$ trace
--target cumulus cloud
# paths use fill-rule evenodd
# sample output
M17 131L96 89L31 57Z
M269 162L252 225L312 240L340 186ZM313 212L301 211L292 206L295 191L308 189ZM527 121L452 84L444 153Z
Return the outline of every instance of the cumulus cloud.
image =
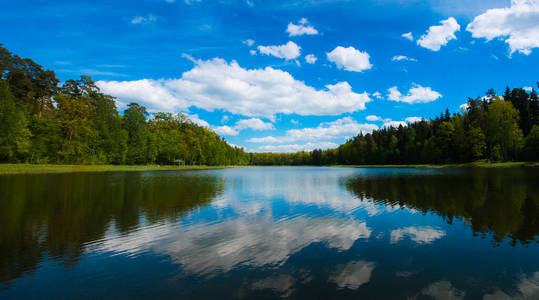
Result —
M301 49L298 45L291 41L289 41L285 45L269 46L258 46L258 49L261 54L274 56L280 58L287 60L295 59L300 56Z
M379 121L384 120L380 117L375 115L368 115L366 118L367 121Z
M410 32L406 33L405 33L401 35L403 37L411 41L413 41L414 38L413 37L412 33Z
M411 104L418 103L426 103L434 101L442 96L441 94L433 90L429 87L423 87L415 83L409 91L407 95L402 95L396 86L392 87L388 89L389 94L388 95L388 100L407 103Z
M488 41L497 38L504 40L509 45L511 54L517 51L527 55L531 54L531 49L539 47L539 1L535 0L512 0L510 8L502 8L490 9L478 16L467 26L466 30L472 33L473 38L484 38Z
M253 39L246 39L248 40L244 40L242 43L250 47L251 46L253 46L255 42Z
M127 103L135 101L145 106L151 111L188 111L189 107L196 107L209 111L219 109L232 113L252 117L264 117L273 119L276 113L306 115L337 115L366 109L364 105L372 100L367 93L355 93L347 82L340 82L333 85L325 85L326 89L318 90L295 79L287 72L269 67L261 69L244 69L235 61L229 62L219 58L215 58L211 60L193 60L196 64L194 68L182 74L180 79L144 79L132 81L98 81L97 84L103 92L118 98L122 102Z
M311 25L307 25L310 24L306 18L302 18L298 23L298 24L289 23L286 32L290 35L288 36L310 35L317 35L318 31Z
M406 122L402 121L394 121L390 119L385 119L382 127L386 127L387 128L391 127L398 128L400 126L405 126L407 125Z
M383 99L383 97L381 93L377 91L378 92L373 93L372 96L378 99Z
M528 92L532 92L533 90L534 89L530 86L527 86L523 87L524 90Z
M253 118L249 119L243 119L236 122L235 129L238 130L250 129L258 131L269 130L274 130L275 128L273 124L268 122L263 121L258 118Z
M310 64L314 64L317 60L317 58L314 54L310 54L305 56L305 61Z
M259 138L252 138L247 141L257 143L288 143L298 141L314 141L327 140L352 137L360 133L360 132L365 133L371 132L376 129L378 129L378 126L374 124L361 124L350 117L345 117L335 121L322 123L318 126L314 128L293 129L287 130L285 135L277 137L270 136Z
M368 115L366 118L367 121L374 121L372 122L378 121L382 121L383 123L382 127L396 127L396 128L402 125L403 126L407 126L407 123L411 123L422 120L422 118L418 117L409 117L404 120L406 121L395 121L389 118L383 118L379 116L373 115Z
M250 119L244 119L237 121L234 126L222 126L212 127L213 130L220 135L225 135L234 136L238 135L240 131L247 129L256 130L254 131L274 130L275 128L273 124L268 122L263 121L258 118L252 118ZM222 123L227 123L225 122L229 119L224 117L223 116Z
M336 64L339 69L344 69L348 71L361 72L365 70L371 69L373 65L369 61L370 57L368 53L357 50L352 46L346 48L339 46L327 54L327 59L332 62Z
M229 126L223 125L225 126L222 126L212 127L212 130L218 134L220 135L235 136L239 134L239 131Z
M413 116L415 117L408 117L404 120L408 123L412 123L419 122L425 119L421 118L423 117L417 117Z
M451 39L456 39L455 32L460 30L460 26L454 18L450 16L450 18L440 21L441 25L437 25L431 26L428 30L426 34L422 35L420 39L416 43L422 47L423 47L433 51L439 51L441 47L446 45Z
M294 144L272 145L266 145L258 147L256 151L263 152L270 152L289 153L301 151L311 151L315 149L329 149L338 147L339 145L335 143L331 142L309 142L302 144Z
M395 55L397 56L393 56L392 61L409 61L416 62L417 60L418 59L408 57L403 55Z
M156 21L156 17L150 14L151 15L143 16L136 16L134 17L129 21L133 24L147 24L152 23Z
M210 126L208 122L199 118L200 117L196 114L185 114L189 120L195 124L199 125L200 126L209 128Z

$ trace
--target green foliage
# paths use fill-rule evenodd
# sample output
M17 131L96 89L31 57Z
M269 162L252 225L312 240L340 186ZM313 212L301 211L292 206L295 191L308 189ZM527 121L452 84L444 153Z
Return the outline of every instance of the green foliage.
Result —
M519 113L510 102L502 100L497 96L489 105L489 109L486 115L486 128L489 145L499 146L503 160L508 160L515 159L518 151L522 148L523 136L521 129L518 127ZM493 157L494 160L498 160Z
M30 140L31 134L28 128L27 118L23 108L18 105L13 99L13 97L5 81L0 81L0 159L7 161L17 161L24 160L30 149Z
M60 163L75 164L175 164L179 163L191 165L201 164L214 165L248 164L248 155L240 148L232 147L212 131L194 124L183 114L156 113L151 117L143 106L136 103L129 104L123 115L119 114L113 97L103 94L92 80L86 76L82 76L77 80L67 80L60 88L53 72L44 70L30 59L22 59L0 46L0 162Z

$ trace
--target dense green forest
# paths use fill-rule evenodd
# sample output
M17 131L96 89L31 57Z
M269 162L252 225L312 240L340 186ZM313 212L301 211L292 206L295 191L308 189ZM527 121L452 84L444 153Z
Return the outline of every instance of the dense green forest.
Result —
M103 94L89 77L83 76L78 80L67 80L60 86L54 72L43 68L30 59L24 59L11 53L0 45L0 162L58 163L75 164L190 164L216 165L247 164L249 158L242 148L229 146L226 141L210 130L192 123L183 114L159 113L149 114L146 108L136 103L130 103L122 116L118 111L113 97Z
M360 134L334 149L292 153L259 153L251 154L251 163L258 165L280 165L389 164L462 163L480 160L497 161L513 161L520 160L535 161L539 160L539 103L535 88L530 93L521 88L507 89L502 97L497 96L494 90L487 91L486 96L468 100L466 109L461 113L451 115L448 110L433 120L424 120L403 126L383 128L364 135Z
M425 120L404 126L383 128L364 135L360 134L335 149L290 153L247 153L241 148L231 146L214 132L189 121L185 115L162 112L149 114L146 108L136 103L130 103L123 114L119 113L113 97L103 94L89 77L83 75L77 80L67 80L61 86L53 71L45 70L29 58L21 58L0 45L0 162L16 162L66 164L190 164L213 165L299 165L457 163L480 160L497 161L529 160L536 162L539 158L539 106L537 93L533 88L530 93L521 88L507 89L502 97L496 95L495 90L489 90L484 98L468 99L467 109L460 114L450 115L449 110L432 120Z

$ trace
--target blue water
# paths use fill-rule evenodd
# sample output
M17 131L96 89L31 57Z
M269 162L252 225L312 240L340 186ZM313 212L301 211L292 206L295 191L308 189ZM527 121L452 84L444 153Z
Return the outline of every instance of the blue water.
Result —
M311 299L325 298L384 299L539 299L539 169L368 169L312 167L253 167L221 170L23 175L0 176L0 298L112 298L253 299L276 298Z

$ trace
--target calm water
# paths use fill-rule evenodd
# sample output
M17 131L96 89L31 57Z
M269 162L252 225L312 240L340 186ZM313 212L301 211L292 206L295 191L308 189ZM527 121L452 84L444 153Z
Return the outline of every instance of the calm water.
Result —
M288 297L296 299L338 298L373 299L504 299L508 298L539 299L539 169L473 170L316 168L312 167L261 167L205 171L26 175L0 176L0 298L150 298L214 299L233 298L254 299Z

